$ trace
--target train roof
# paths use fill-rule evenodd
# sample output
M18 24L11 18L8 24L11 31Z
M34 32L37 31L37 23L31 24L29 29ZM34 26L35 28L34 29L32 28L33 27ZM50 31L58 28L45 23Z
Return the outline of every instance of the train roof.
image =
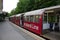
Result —
M45 10L44 9L40 9L38 10L27 12L26 12L24 16L34 15L38 15L42 14Z
M58 6L54 6L46 8L36 10L28 12L26 12L24 16L35 15L39 15L44 13L42 12L46 12L44 11L54 9L60 8L60 5L56 5Z
M21 14L17 14L16 17L23 15Z
M49 8L43 8L46 10L55 9L60 8L60 5L56 5L58 6L47 7Z
M21 14L17 14L16 17L20 16L25 13L19 13Z
M9 17L14 17L16 15L13 15Z

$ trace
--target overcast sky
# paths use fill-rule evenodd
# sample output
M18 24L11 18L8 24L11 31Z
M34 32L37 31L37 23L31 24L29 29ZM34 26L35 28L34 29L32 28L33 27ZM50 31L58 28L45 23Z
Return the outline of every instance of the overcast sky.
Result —
M3 11L10 12L11 12L12 9L16 8L18 0L3 0Z

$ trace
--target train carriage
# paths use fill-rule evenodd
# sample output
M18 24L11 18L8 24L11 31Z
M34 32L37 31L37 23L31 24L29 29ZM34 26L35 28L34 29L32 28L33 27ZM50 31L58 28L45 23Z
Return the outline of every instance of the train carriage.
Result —
M11 16L10 15L9 20L14 23L15 23L16 19L15 15Z
M23 16L24 13L16 15L16 23L18 26L22 26L22 22Z
M17 14L19 15L16 15L16 23L19 27L20 25L20 20L21 14Z
M24 24L24 28L25 28L37 34L42 34L42 29L45 27L42 27L43 23L42 24L43 20L43 14L45 10L44 9L38 10L25 13L24 17L25 16L24 20L25 18Z
M56 27L55 23L58 23L57 25L59 26L59 24L60 22L57 22L60 20L58 19L60 14L59 15L60 11L59 13L60 7L60 6L55 6L53 7L52 7L41 9L33 11L27 12L24 14L24 20L25 18L24 23L24 28L29 30L39 35L45 34L46 33L52 30L55 30L55 25ZM59 28L60 28L60 27L59 27L57 28L60 30ZM59 8L59 9L58 10L58 8ZM52 16L52 14L53 14L53 15Z

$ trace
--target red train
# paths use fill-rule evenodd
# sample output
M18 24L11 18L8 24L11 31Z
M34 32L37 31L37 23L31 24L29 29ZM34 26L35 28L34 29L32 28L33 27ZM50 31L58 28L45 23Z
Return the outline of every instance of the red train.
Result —
M54 6L54 7L44 8L44 9L39 9L40 10L30 11L30 12L22 13L22 14L15 15L10 17L10 21L16 24L16 25L21 26L23 28L27 29L39 35L42 35L43 33L50 29L50 25L49 25L49 22L51 22L52 19L52 22L54 22L55 23L57 21L55 20L56 18L54 16L57 15L54 12L57 11L60 6ZM54 23L53 26L55 26ZM53 12L53 15L52 15ZM53 16L53 17L52 16ZM54 29L54 28L53 29Z

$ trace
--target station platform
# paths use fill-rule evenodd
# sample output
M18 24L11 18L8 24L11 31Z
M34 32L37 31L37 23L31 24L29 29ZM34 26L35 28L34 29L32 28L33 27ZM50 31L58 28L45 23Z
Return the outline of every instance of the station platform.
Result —
M0 40L46 40L44 39L39 37L35 35L34 37L33 34L27 35L30 33L26 32L28 33L24 33L27 31L23 32L24 30L21 29L23 28L17 28L19 27L14 24L8 21L3 21L5 22L0 22Z
M34 34L34 33L28 31L16 25L11 22L10 22L7 20L3 22L0 22L0 40L47 40L43 38ZM52 31L53 32L50 32L46 34L42 35L45 37L51 40L60 40L60 32L56 32Z

